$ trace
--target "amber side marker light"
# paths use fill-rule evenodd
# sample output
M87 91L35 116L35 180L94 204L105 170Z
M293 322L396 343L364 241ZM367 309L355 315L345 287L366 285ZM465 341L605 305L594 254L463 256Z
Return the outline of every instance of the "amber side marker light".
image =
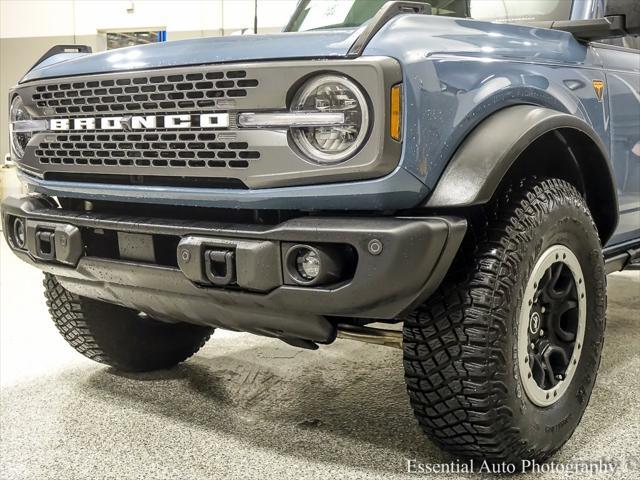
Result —
M394 140L399 141L401 140L402 130L402 85L399 84L392 87L391 93L390 108L391 115L390 118L390 135Z

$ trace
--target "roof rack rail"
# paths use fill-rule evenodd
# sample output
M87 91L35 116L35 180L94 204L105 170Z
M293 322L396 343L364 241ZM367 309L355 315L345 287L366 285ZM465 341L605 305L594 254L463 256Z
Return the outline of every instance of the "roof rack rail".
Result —
M372 39L384 25L397 15L406 13L423 14L428 15L432 13L432 6L428 3L413 1L396 1L388 1L371 20L367 26L352 45L347 54L347 57L352 58L361 56L368 44Z
M92 48L87 45L70 45L60 44L52 47L34 63L32 67L27 71L30 71L50 57L63 53L92 53Z

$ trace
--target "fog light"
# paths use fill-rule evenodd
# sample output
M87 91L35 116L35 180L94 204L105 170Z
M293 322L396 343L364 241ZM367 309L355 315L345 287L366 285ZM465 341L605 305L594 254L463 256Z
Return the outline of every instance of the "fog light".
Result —
M21 249L25 248L26 242L26 232L25 223L22 218L15 218L13 225L13 236L16 247Z
M317 253L315 251L308 249L302 248L298 251L295 262L298 274L306 280L313 280L320 274L320 260Z
M286 252L285 259L285 266L286 272L291 280L296 284L306 286L314 286L330 284L339 280L342 276L344 259L341 250L333 246L327 245L301 245L292 245Z

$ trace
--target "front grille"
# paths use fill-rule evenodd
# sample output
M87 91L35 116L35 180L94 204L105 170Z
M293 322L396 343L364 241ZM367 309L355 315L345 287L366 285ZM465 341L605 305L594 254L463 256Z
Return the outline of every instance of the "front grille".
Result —
M377 58L355 62L344 59L304 60L186 65L174 65L148 70L128 70L131 64L121 68L114 62L114 71L68 77L49 77L21 83L11 93L19 95L34 118L53 120L48 130L34 133L17 167L35 184L78 182L80 191L83 183L146 186L150 188L117 188L133 196L149 194L170 198L174 196L207 203L206 195L188 191L190 186L205 189L246 188L252 190L352 181L382 177L396 168L401 150L400 143L386 141L388 136L384 131L387 107L383 92L403 79L396 60ZM353 78L369 93L372 111L380 113L374 116L368 140L346 165L321 165L307 161L292 143L287 128L243 128L236 123L241 112L287 112L290 106L290 92L297 91L300 82L322 72L333 72ZM199 122L205 114L228 116L228 120L218 125Z
M171 110L196 110L206 108L224 107L224 99L235 99L248 96L251 90L259 86L258 79L248 78L246 70L229 70L186 74L132 73L125 78L81 81L68 81L37 86L31 98L32 102L50 115L85 114L108 114L143 113Z
M35 155L39 164L81 165L88 167L154 167L164 169L179 168L214 169L228 168L237 169L245 169L260 158L260 152L249 148L248 143L234 140L227 140L224 133L218 133L198 131L187 132L181 131L148 132L116 132L60 134L50 136L36 148Z

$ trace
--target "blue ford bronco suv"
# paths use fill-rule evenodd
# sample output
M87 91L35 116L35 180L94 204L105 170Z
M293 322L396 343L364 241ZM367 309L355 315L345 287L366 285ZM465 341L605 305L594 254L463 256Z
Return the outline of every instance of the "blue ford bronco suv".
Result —
M360 0L302 0L282 34L185 40L92 54L86 46L56 46L46 53L10 92L11 156L30 195L7 199L2 206L3 231L15 255L44 272L45 293L53 320L68 343L87 357L128 372L168 368L194 354L218 327L273 337L298 347L315 349L342 337L402 348L409 401L421 426L432 441L457 456L500 462L548 458L568 440L583 415L595 382L603 344L607 273L638 266L640 233L640 2L634 0L434 0L427 2ZM378 327L382 323L402 325L402 331Z

